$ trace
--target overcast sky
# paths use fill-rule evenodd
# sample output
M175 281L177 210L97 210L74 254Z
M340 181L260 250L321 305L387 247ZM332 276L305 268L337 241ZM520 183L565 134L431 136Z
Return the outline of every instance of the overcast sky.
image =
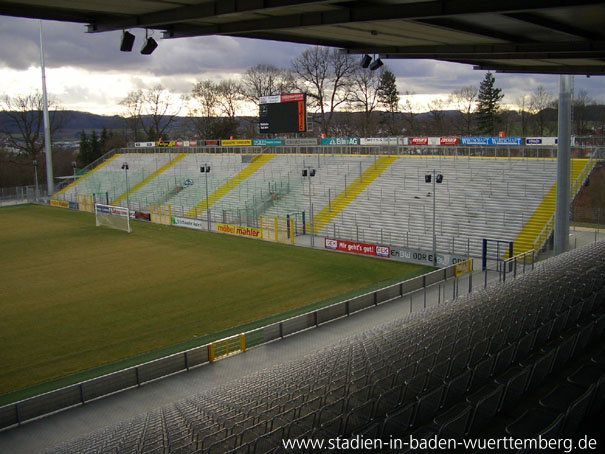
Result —
M292 59L304 51L308 46L278 42L222 37L208 37L162 40L160 31L153 36L160 45L151 56L143 56L138 52L144 40L144 30L133 30L136 37L133 53L119 52L121 32L87 34L85 25L43 21L48 93L65 109L86 111L101 114L119 114L122 109L119 103L130 91L140 88L151 88L159 83L177 95L189 94L196 81L207 79L237 78L249 68L261 63L288 69ZM41 88L39 40L39 21L0 16L0 95L26 94ZM470 85L478 86L486 72L473 70L471 66L425 60L386 60L386 65L396 76L400 93L412 92L418 95L413 99L419 110L426 110L426 104L435 97L446 98L454 90ZM503 90L505 103L513 105L520 96L529 94L541 85L558 97L558 76L544 75L513 75L496 73L496 86ZM575 76L575 91L584 90L594 99L605 103L605 77L593 77Z

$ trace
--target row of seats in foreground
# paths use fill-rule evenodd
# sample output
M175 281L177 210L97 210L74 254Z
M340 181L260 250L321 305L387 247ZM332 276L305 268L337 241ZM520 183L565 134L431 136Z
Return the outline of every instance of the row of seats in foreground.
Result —
M391 440L430 440L436 438L454 440L510 437L519 438L571 438L597 433L603 415L605 396L605 356L603 352L605 319L605 241L540 262L535 270L513 281L499 284L354 336L310 356L198 394L58 447L52 453L244 453L297 452L283 447L282 439L325 440L340 438L372 439L395 452L406 452L411 448ZM303 447L300 452L323 451Z

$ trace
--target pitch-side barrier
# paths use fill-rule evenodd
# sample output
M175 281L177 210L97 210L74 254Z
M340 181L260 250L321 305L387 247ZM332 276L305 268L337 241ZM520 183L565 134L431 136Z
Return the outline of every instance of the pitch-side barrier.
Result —
M422 294L423 302L422 309L427 307L427 288L454 279L454 297L458 294L457 282L460 277L473 272L473 260L469 260L453 265L327 306L252 330L142 364L68 386L0 407L0 431L33 420L119 392L206 364L212 363L219 359L244 352L250 348L274 341L384 303L409 296L411 313L413 309L413 297ZM468 292L472 291L472 282L469 278ZM441 286L439 292L441 302Z

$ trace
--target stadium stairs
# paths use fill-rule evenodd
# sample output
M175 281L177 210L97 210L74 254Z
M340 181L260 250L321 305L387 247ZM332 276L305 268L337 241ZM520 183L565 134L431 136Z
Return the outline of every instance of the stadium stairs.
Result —
M597 438L602 426L605 407L605 358L603 349L605 324L605 241L542 261L534 270L514 280L489 286L485 289L405 317L348 338L344 338L332 346L287 363L203 392L67 443L50 452L54 454L155 452L172 453L251 453L290 452L282 446L283 439L295 440L362 439L381 440L387 447L390 440L430 439L479 440L509 437L520 439ZM387 452L419 452L402 446ZM336 452L305 448L293 452ZM460 452L459 445L447 452Z
M275 157L273 154L265 154L253 157L252 162L244 169L211 194L209 195L207 200L205 199L201 200L195 207L189 210L186 214L187 217L194 217L197 211L211 207L219 200L258 170Z
M365 170L362 175L350 184L349 187L336 196L329 206L325 206L314 218L314 229L315 233L321 232L326 226L333 219L347 206L351 203L385 171L390 166L399 158L396 156L386 156L378 158L376 162Z
M539 250L546 241L554 229L554 217L556 206L556 190L557 184L555 183L551 188L540 204L514 241L514 254L520 254L533 249ZM579 191L595 164L595 162L585 159L573 159L571 162L571 172L572 200ZM581 182L574 188L574 184L581 174L584 174Z
M157 170L149 175L112 201L112 205L118 205L128 197L141 189L162 174L175 165L183 159L188 156L185 154L179 154L173 159L168 162L162 166Z

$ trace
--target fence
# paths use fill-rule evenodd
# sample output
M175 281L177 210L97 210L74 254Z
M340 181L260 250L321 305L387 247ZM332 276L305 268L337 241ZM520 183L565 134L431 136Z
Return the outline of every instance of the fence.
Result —
M299 315L253 330L129 368L0 407L0 430L15 426L34 419L128 389L140 386L148 382L212 362L220 358L300 332L371 307L410 295L410 311L412 311L412 296L420 292L424 293L424 307L426 307L426 298L427 288L454 278L454 289L456 289L455 264L402 282L306 313Z
M0 206L18 205L19 204L33 203L46 198L46 189L41 186L17 186L19 187L5 188L0 188Z

